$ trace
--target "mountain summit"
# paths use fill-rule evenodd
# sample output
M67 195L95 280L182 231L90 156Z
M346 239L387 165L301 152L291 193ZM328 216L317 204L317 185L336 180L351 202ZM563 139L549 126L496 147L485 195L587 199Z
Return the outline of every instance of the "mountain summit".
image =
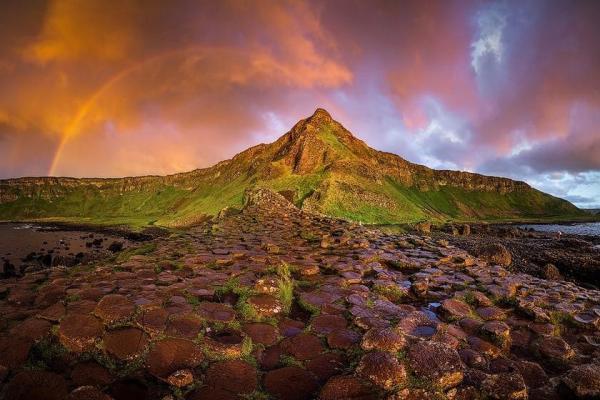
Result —
M211 167L173 175L106 179L86 178L82 179L53 177L0 180L0 220L22 220L52 218L103 223L123 223L135 225L155 224L173 226L187 225L216 214L225 207L241 207L245 189L265 187L281 193L301 209L347 219L371 223L398 223L425 220L504 220L542 218L567 218L580 215L581 211L570 203L533 189L524 182L457 171L435 170L409 162L394 154L374 150L350 133L325 110L319 107L311 116L296 123L291 130L272 143L257 145Z

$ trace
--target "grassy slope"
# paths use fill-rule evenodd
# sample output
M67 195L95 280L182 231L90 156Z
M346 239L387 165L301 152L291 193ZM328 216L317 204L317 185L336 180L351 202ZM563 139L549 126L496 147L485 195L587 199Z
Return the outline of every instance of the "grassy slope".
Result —
M438 190L424 191L398 184L390 178L377 182L362 177L349 171L332 172L326 166L304 175L293 174L291 168L278 161L272 161L270 165L278 173L269 179L258 179L256 175L248 177L242 174L233 179L221 178L212 179L198 178L186 189L170 186L158 181L146 186L143 191L120 192L116 186L101 190L91 185L63 188L60 197L51 202L38 196L20 197L16 202L0 204L0 220L21 220L44 219L111 225L121 224L139 227L154 224L165 226L175 226L191 224L204 216L217 214L219 210L227 206L241 207L245 189L253 185L271 188L276 191L291 189L298 191L298 206L305 201L311 208L333 216L369 223L384 224L404 223L425 220L445 221L449 220L468 221L484 220L495 221L526 220L572 220L583 218L584 214L565 201L534 190L501 195L495 192L469 191L455 187L443 187ZM319 137L338 159L357 160L357 155L326 126L319 131ZM311 196L316 190L320 194L318 198Z

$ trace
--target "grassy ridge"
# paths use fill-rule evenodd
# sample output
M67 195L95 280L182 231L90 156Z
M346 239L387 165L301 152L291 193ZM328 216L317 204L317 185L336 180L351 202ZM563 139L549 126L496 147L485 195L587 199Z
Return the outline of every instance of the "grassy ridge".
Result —
M298 207L346 219L376 224L408 223L425 220L448 221L574 220L591 217L568 202L512 181L460 173L443 172L437 179L438 172L408 162L396 156L375 151L355 138L338 123L321 114L313 122L312 117L300 122L288 133L272 144L256 146L214 167L169 177L152 177L103 180L55 180L33 179L16 185L0 180L0 220L32 220L47 219L70 222L141 227L154 224L173 227L190 225L217 213L225 207L241 207L245 190L252 186L266 187L276 191L294 191ZM498 192L495 185L507 185L512 189L503 194ZM479 190L466 189L465 180L473 187L485 187ZM411 175L414 181L398 181ZM295 168L300 160L304 163L300 169Z

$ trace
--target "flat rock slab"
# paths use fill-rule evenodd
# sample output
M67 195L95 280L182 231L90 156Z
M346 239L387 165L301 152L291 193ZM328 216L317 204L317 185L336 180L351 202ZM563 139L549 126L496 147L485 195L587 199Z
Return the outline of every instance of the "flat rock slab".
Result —
M94 316L88 315L71 314L62 319L59 327L58 334L61 343L70 350L76 352L82 352L93 348L97 340L102 336L103 330L103 326L100 320Z
M90 361L88 362L83 362L76 364L71 373L71 379L74 385L79 386L106 386L112 381L112 377L110 373L106 368L94 361Z
M313 394L319 387L316 377L311 373L299 367L291 366L267 372L264 378L264 386L268 393L277 399L302 400L313 399Z
M255 367L241 360L232 360L213 363L206 372L206 377L205 382L209 387L222 390L236 394L246 394L251 393L257 388L258 384L257 372Z
M374 400L379 398L378 394L373 389L369 384L360 378L350 375L343 376L335 376L329 379L322 388L319 394L319 400L337 400L341 399L354 400Z
M285 339L280 343L285 352L302 361L314 358L321 354L324 350L323 344L322 344L320 339L315 335L303 333L290 338Z
M311 328L315 333L320 334L326 335L334 331L346 328L347 322L345 318L341 316L337 315L330 315L324 314L316 317L312 319L311 324Z
M211 321L218 322L230 322L234 320L236 315L234 310L229 306L221 303L203 302L198 306L197 313L201 318Z
M371 328L362 338L361 347L365 350L378 350L391 352L395 353L402 349L406 346L407 342L404 334L402 334L397 328L386 327L388 328Z
M362 377L369 380L378 386L385 390L389 390L398 385L402 385L406 382L407 374L403 365L398 362L397 358L389 353L380 351L374 351L364 355L361 359L356 370L357 374Z
M179 370L189 368L194 368L198 366L204 358L203 354L199 346L193 342L185 339L175 338L167 338L156 342L152 347L147 357L146 362L148 371L153 375L161 379L167 379L173 373Z
M268 346L275 344L278 338L278 329L271 325L263 323L252 323L244 325L243 330L252 340L253 343L262 344Z
M7 337L0 337L0 365L10 369L15 369L20 367L27 361L33 342L32 340L26 337L12 336Z
M4 397L5 400L63 400L67 397L68 391L68 387L64 378L60 375L51 372L35 370L21 372L14 376L6 386Z
M442 388L447 389L454 387L461 383L464 376L463 372L464 368L461 360L456 350L453 349L445 344L436 342L419 342L410 347L408 353L410 366L417 376L429 379Z
M140 356L144 351L148 343L148 337L146 333L137 328L124 328L106 332L103 339L105 351L116 358L122 361L132 360Z
M135 310L135 304L125 296L117 294L111 294L103 297L96 307L94 313L106 324L111 324L128 320L133 314Z

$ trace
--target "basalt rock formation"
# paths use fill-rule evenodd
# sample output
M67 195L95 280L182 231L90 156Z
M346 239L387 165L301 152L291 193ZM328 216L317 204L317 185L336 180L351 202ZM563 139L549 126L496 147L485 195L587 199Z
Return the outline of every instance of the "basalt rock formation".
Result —
M546 218L566 218L582 215L581 211L568 202L543 193L519 181L464 172L437 170L411 163L396 155L375 150L354 136L324 110L318 108L313 115L300 121L287 133L271 144L260 144L212 167L174 175L100 179L57 178L53 177L0 180L0 220L55 218L83 221L140 225L151 223L168 226L191 225L218 214L224 207L242 207L244 190L253 187L265 187L280 192L302 209L351 220L373 223L390 223L455 219L460 220Z
M600 291L583 288L571 282L550 281L515 272L428 235L388 234L380 229L305 212L278 194L261 189L246 192L246 204L240 212L205 221L185 231L154 239L143 253L132 247L116 258L106 258L85 266L34 271L22 277L0 280L0 398L8 400L75 399L286 399L309 400L367 399L371 400L442 399L579 399L600 397Z

